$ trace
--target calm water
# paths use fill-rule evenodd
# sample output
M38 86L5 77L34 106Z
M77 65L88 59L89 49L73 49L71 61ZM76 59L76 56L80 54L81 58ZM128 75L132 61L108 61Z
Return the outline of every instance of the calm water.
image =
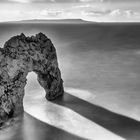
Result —
M140 25L137 24L133 25L132 24L126 25L110 25L97 24L87 25L68 25L60 24L62 25L50 24L0 24L0 41L1 47L5 41L9 39L11 36L19 34L22 32L26 35L32 35L41 32L45 33L52 41L57 50L58 54L59 65L61 70L65 88L66 92L93 105L98 105L109 110L132 118L140 121L140 54ZM28 84L26 87L26 95L25 104L27 111L34 113L31 106L35 104L37 100L34 100L43 97L43 95L38 96L37 91L41 90L39 84L35 82L36 77L34 74L30 74L28 78ZM67 102L71 104L76 104L76 102L73 102L67 98ZM76 135L80 135L80 132L77 132ZM41 120L40 116L35 116ZM97 113L95 112L90 112L90 114ZM36 97L37 98L32 98L32 95ZM93 110L89 107L89 111ZM128 138L124 134L123 137ZM68 132L73 133L71 130ZM119 133L120 137L122 135Z

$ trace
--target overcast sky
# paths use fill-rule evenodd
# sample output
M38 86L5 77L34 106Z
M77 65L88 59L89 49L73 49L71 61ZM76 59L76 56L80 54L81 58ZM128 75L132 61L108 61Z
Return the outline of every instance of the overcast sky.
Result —
M46 3L51 2L59 2L57 3L61 2L59 3L65 2L66 4L66 2L70 3L75 2L92 2L99 1L104 2L102 1L107 2L123 2L123 1L127 3L128 2L132 2L136 1L139 2L139 0L0 0L0 2L6 2L4 3L9 2L11 3L12 2L27 3L34 3L38 2L38 3L42 2Z
M0 21L9 21L33 19L65 19L69 18L76 19L82 19L91 21L104 22L119 22L140 22L140 0L0 0Z

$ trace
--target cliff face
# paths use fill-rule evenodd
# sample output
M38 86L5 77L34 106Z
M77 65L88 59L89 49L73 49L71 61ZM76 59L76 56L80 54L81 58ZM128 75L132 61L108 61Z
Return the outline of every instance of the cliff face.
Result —
M13 37L8 41L5 43L4 48L0 48L0 127L10 118L23 112L23 106L24 88L26 84L26 77L28 73L32 71L36 73L38 76L38 80L41 86L45 89L46 93L46 97L48 100L52 100L63 94L63 82L61 78L61 74L58 65L56 51L50 39L45 36L44 34L40 33L35 36L27 37L23 34Z

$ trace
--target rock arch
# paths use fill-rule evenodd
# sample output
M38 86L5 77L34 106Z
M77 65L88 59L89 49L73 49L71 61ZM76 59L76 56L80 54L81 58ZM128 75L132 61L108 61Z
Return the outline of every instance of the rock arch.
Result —
M6 42L3 48L0 48L0 126L2 126L4 122L16 115L20 114L23 110L23 106L24 88L26 84L26 77L28 73L32 71L36 73L38 76L38 80L41 86L45 89L46 93L46 99L51 100L55 99L56 98L64 93L63 88L63 81L61 78L61 74L58 65L57 57L55 48L51 41L45 34L41 33L38 34L34 36L28 37L27 37L22 33L21 35L15 36Z

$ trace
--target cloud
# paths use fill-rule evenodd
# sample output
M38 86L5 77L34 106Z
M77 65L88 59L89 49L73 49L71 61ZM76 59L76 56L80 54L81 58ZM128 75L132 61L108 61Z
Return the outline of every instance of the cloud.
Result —
M40 3L45 2L43 3L47 2L45 3L50 2L56 2L56 0L1 0L0 2L4 2L9 3L7 2L12 3Z
M19 18L21 14L21 11L19 10L11 10L13 11L9 10L1 10L0 13L0 22L5 21L12 21L13 19L13 21ZM8 18L7 19L7 17L8 17Z
M43 3L41 2L46 3L52 2L61 3L72 3L77 2L81 3L94 2L99 1L99 2L103 0L0 0L0 2L7 2L5 3L9 2L12 3L10 2L19 3Z
M84 3L90 3L94 2L92 3L97 2L102 2L100 3L105 2L107 1L105 0L79 0L79 2Z
M59 10L51 9L45 9L40 11L40 15L47 16L52 16L53 17L60 16L64 13L63 10Z
M116 9L110 12L112 13L108 14L111 16L124 16L122 17L126 16L124 17L130 17L138 15L138 13L132 10L124 10Z
M90 8L93 7L89 4L83 4L85 5L81 4L83 5L79 4L81 5L75 5L71 8Z
M101 8L91 7L90 6L86 8L83 8L83 10L81 10L82 19L90 21L105 22L140 22L140 11L136 10L128 9L115 9L105 8L107 9L100 7Z
M78 0L81 2L93 2L93 0ZM96 0L94 0L94 1L95 1Z
M23 3L29 3L33 1L30 0L9 0L7 1L12 2Z
M100 10L92 9L90 10L86 10L82 12L82 15L87 16L93 16L91 17L98 16L96 17L100 16L104 16L109 14L110 12L110 10Z
M0 0L0 4L2 2L6 3L10 2L11 4L11 2L18 3L43 3L41 2L46 3L52 2L55 3L53 2L60 3L72 3L76 2L83 3L98 2L108 3L106 2L112 3L117 2L122 3L126 2L124 3L130 3L133 1L131 0ZM132 0L135 2L139 2L139 0Z
M0 11L0 21L22 20L35 19L67 19L71 18L76 19L82 19L92 21L104 22L111 21L115 22L122 21L140 21L140 15L139 11L130 9L116 9L108 7L106 7L90 3L76 3L73 4L49 4L28 4L28 8L26 5L27 4L13 4L15 5L9 4L1 4ZM22 1L22 3L27 3L28 0L19 0ZM59 0L54 0L52 1L56 2ZM10 0L13 1L18 1L18 0ZM30 0L30 2L32 1L36 1L34 0ZM43 1L45 0L41 0ZM7 8L8 6L8 10Z

